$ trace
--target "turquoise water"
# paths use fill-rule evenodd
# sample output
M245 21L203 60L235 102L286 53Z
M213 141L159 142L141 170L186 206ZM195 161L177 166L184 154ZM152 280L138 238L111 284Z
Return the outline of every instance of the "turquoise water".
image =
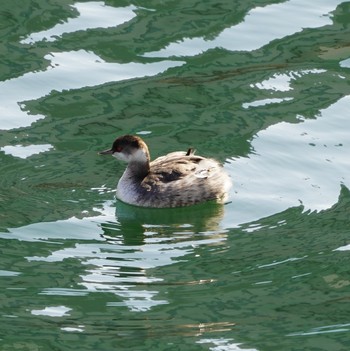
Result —
M350 2L332 0L300 1L157 1L139 2L117 1L15 1L2 4L0 12L1 53L0 72L0 158L1 166L0 197L1 289L0 350L176 350L249 351L282 350L347 350L350 346L349 270L350 198L350 122L348 115L350 104ZM97 152L110 146L115 137L126 133L141 135L150 146L152 157L193 146L199 154L219 159L234 181L229 203L224 206L208 204L183 209L161 210L135 208L114 200L115 184L126 166L110 158L98 157Z

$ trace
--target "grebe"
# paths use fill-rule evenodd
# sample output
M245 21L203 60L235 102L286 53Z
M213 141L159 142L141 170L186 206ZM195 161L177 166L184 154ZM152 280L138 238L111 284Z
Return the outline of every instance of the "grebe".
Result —
M98 153L102 155L109 154L128 163L126 170L118 182L116 194L117 198L126 203L144 207L163 208L187 206L206 201L214 200L221 203L226 201L231 182L230 178L223 168L216 160L194 155L194 149L190 148L187 152L173 152L151 161L147 145L140 137L131 135L124 135L114 141L112 148Z

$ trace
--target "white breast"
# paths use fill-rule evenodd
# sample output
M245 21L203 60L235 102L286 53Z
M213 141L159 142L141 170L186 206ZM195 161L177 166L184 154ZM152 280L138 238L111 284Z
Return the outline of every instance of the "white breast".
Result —
M135 188L131 182L130 183L130 179L126 173L125 171L123 175L118 182L116 194L117 198L126 203L132 204L136 204L137 202L137 194Z

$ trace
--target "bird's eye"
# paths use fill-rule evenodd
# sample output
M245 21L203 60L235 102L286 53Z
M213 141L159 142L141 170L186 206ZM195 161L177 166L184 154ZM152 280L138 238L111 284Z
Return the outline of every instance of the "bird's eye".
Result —
M116 149L116 152L121 152L123 148L120 146L119 145Z

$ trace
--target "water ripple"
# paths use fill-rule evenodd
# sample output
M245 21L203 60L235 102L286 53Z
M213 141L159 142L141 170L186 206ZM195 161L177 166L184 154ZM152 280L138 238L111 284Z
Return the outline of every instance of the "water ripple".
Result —
M96 28L104 28L115 27L129 21L136 16L135 11L136 7L132 6L115 8L115 7L108 6L103 2L98 2L93 1L84 3L78 2L71 6L72 10L78 12L78 16L76 18L68 19L65 23L61 23L48 30L30 34L19 42L23 44L33 44L39 41L54 41L63 34L72 33L78 31Z
M243 22L224 30L214 40L207 40L203 38L185 38L179 43L173 43L169 45L164 49L157 52L151 52L143 55L149 57L193 56L214 48L223 48L232 51L249 51L256 50L260 48L274 40L283 38L301 31L306 28L315 28L327 25L332 23L330 12L334 10L341 1L318 0L311 3L306 3L302 0L292 0L277 4L273 4L252 9L246 16ZM286 21L285 16L286 12L290 18L298 19L291 21ZM264 28L264 31L259 31L258 28Z
M53 90L60 91L80 88L139 77L153 76L173 67L181 66L184 62L174 61L164 61L146 64L134 63L129 63L123 64L106 62L94 53L82 50L68 52L54 53L45 56L45 59L50 61L50 67L45 71L27 73L20 77L11 79L0 83L0 88L2 92L0 99L0 112L2 116L0 124L0 128L4 130L28 126L39 119L46 117L38 114L34 115L27 114L25 110L25 101L30 100L37 99L48 94Z

